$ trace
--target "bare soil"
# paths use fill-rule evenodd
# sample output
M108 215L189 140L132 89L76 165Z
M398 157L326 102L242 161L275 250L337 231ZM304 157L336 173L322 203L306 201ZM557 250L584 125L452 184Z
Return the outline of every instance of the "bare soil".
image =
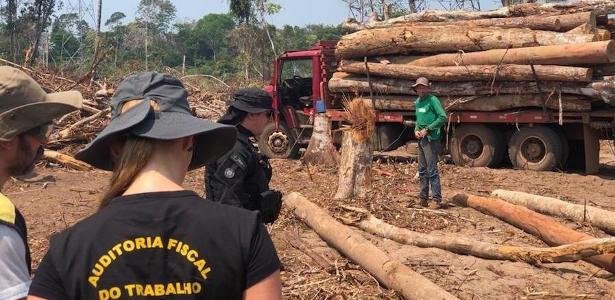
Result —
M357 230L382 249L453 294L462 299L615 299L615 276L585 262L550 264L534 266L523 263L487 260L470 256L457 255L443 250L402 245ZM542 241L497 219L467 208L452 207L438 212L417 208L418 183L413 180L417 165L411 159L397 157L403 150L395 153L382 154L374 166L372 188L367 199L341 201L345 204L364 208L395 225L422 232L448 232L483 241L511 245L546 246ZM269 228L284 266L283 274L283 295L289 299L402 299L399 295L380 285L372 276L330 247L313 231L285 209L279 220ZM28 222L34 268L38 265L47 248L49 237L96 211L97 201L109 178L109 173L96 171L88 172L76 172L48 164L38 166L36 175L23 181L12 181L5 186L4 193L14 201L24 214ZM494 189L508 189L549 196L576 203L584 203L615 211L615 158L612 144L602 143L601 172L597 175L584 175L580 173L539 172L504 169L464 168L443 163L440 168L445 199L459 192L487 195ZM331 200L337 185L336 170L305 166L294 160L273 160L274 174L272 186L286 193L298 191L334 215L338 214L340 202ZM202 193L202 171L191 173L185 186ZM607 236L604 232L586 225L560 220L573 228L599 236Z

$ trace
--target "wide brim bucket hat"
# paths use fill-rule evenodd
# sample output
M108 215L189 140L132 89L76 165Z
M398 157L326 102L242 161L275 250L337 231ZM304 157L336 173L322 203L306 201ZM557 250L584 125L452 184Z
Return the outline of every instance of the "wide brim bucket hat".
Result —
M236 141L236 127L223 125L193 116L187 98L187 92L179 80L171 76L153 72L147 72L129 76L121 82L111 100L112 112L112 118L109 124L82 150L75 155L76 158L88 163L97 168L110 171L114 169L114 162L111 154L110 143L117 139L127 136L135 136L160 140L171 140L191 136L195 137L193 157L188 169L192 170L213 162L232 148ZM130 103L130 108L124 108L125 103Z
M18 135L31 129L49 123L53 120L82 107L82 97L80 92L76 91L71 91L52 93L46 93L32 78L22 71L12 67L4 66L0 66L0 140L10 140Z

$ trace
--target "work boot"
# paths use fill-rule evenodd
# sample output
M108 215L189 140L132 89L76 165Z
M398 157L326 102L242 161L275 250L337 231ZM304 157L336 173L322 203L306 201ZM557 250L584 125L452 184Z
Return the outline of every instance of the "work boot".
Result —
M420 206L424 207L428 207L428 200L426 199L420 199Z
M442 203L439 201L434 201L428 206L432 209L442 209L443 207Z

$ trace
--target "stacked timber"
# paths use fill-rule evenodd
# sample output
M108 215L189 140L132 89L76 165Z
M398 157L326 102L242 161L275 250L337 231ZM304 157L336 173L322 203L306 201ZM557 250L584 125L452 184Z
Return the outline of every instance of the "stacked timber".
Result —
M610 20L607 15L615 13L615 0L586 0L570 4L522 4L487 12L447 11L427 11L386 20L360 24L351 20L344 24L346 29L353 32L342 37L337 45L336 54L339 61L338 70L331 78L328 85L331 92L346 94L351 97L373 98L373 104L379 109L412 109L413 105L407 96L416 94L410 87L418 77L426 77L432 81L432 91L439 96L449 110L493 111L529 107L563 111L588 111L595 107L615 104L615 42L612 38L615 30L615 20Z

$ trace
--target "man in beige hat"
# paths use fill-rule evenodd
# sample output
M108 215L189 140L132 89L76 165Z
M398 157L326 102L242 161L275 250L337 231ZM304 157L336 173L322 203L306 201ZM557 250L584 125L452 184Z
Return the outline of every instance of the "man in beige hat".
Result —
M433 208L441 208L441 188L438 167L437 163L438 161L441 136L441 128L447 119L446 113L437 97L430 93L430 84L427 78L422 77L417 79L415 84L411 86L418 96L416 100L416 116L415 135L418 140L419 155L418 159L419 167L419 176L421 189L419 195L421 206L427 206L429 198L429 188L431 185L433 204Z
M5 196L1 192L4 183L12 176L24 175L33 170L36 161L41 155L51 129L52 120L80 108L83 100L79 92L73 91L47 94L33 79L23 72L12 67L0 66L0 270L0 299L18 299L27 297L30 280L30 253L27 241L26 223L22 215L12 202Z

